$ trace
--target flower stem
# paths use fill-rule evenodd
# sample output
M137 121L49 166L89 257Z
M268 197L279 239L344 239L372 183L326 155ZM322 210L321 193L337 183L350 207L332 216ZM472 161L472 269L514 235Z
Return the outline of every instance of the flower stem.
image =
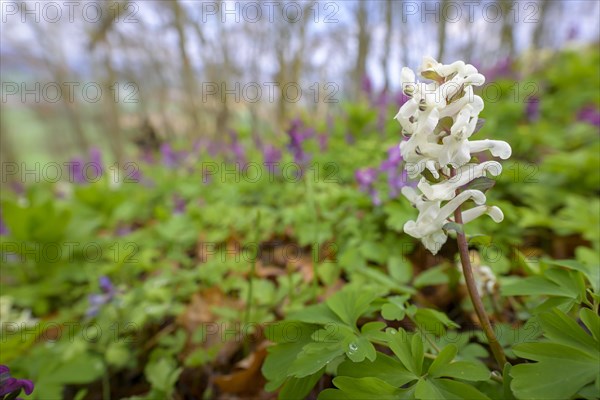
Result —
M494 332L480 296L478 292L469 257L468 245L465 234L462 231L457 233L457 239L463 273L465 280L468 292L481 326L487 338L494 357L499 366L500 371L504 371L504 367L507 362L504 352ZM459 206L454 213L456 224L463 225L461 206Z

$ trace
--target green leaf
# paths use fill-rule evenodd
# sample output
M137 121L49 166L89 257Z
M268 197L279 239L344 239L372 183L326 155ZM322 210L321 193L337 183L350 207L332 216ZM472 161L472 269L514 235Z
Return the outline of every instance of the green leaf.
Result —
M372 361L376 359L376 352L375 347L371 344L367 338L361 336L355 341L349 343L346 350L346 354L351 361L356 362L362 362L366 358Z
M431 381L443 395L442 399L449 400L462 400L466 399L473 400L491 400L487 396L472 386L461 382L445 379L435 379Z
M490 379L490 372L485 365L479 362L471 361L456 361L449 364L443 365L436 370L434 376L437 377L447 377L470 381L485 381Z
M104 364L99 356L91 354L82 354L62 363L54 370L46 380L53 383L70 384L85 384L90 383L100 378L105 371Z
M422 342L421 345L420 359L419 359L419 354L413 354L412 343L411 337L402 329L397 330L399 331L391 330L387 332L389 342L388 343L390 348L399 359L406 369L411 372L416 376L421 376L421 368L423 361L424 354L423 353ZM418 335L414 335L419 341ZM414 346L418 348L418 345Z
M449 282L448 276L446 272L447 266L443 264L426 270L417 276L413 283L416 288L421 288L427 286L443 284Z
M299 378L314 374L337 358L345 353L345 349L340 344L318 343L311 343L306 345L301 353L297 355L289 367L286 374Z
M513 351L517 356L538 361L537 363L521 364L512 367L511 372L513 379L511 387L517 397L525 399L566 399L570 398L585 386L594 381L600 373L600 359L568 346L552 343L525 343L516 346Z
M396 320L400 321L405 318L406 314L405 302L408 300L409 296L393 296L388 298L387 299L388 303L383 305L381 309L382 315L384 319L389 320Z
M456 346L451 344L444 347L436 357L432 364L429 366L428 374L434 377L438 377L437 371L441 368L449 364L456 357L458 350Z
M428 308L418 308L414 315L414 319L421 329L435 334L442 335L445 331L445 327L459 328L459 325L454 322L447 317L446 314L436 310Z
M402 283L406 283L410 281L413 275L413 269L411 263L402 256L394 256L389 258L388 265L388 270L391 277L397 282Z
M416 383L415 394L416 399L421 400L445 400L444 395L432 381L428 379L421 379Z
M553 342L577 348L584 352L594 348L598 349L598 341L584 331L575 321L559 310L553 310L553 312L544 313L539 315L539 321L541 326L544 331L544 336L552 340Z
M338 368L338 375L357 378L370 377L378 378L396 387L400 387L419 378L416 375L408 371L400 362L393 358L382 353L377 353L375 360L371 361L366 360L360 363L356 363L348 361L344 361Z
M162 358L154 362L147 364L144 370L145 376L146 378L153 388L168 394L172 392L181 372L183 371L183 368L177 368L175 361L167 358Z
M492 242L492 237L488 235L469 235L468 240L469 245L472 246L478 246L476 245L485 246L489 246Z
M289 321L298 321L313 324L342 324L343 322L324 302L319 304L306 307L301 310L291 313L286 319Z
M420 335L416 334L412 337L411 345L411 349L415 368L414 372L418 371L418 374L422 373L423 369L424 353L423 339Z
M478 190L485 193L486 191L490 189L494 186L496 182L493 179L483 176L474 179L464 186L463 188L471 190Z
M281 389L279 393L278 398L282 400L304 400L306 397L314 387L324 373L324 370L318 373L301 378L297 378L293 377L287 380Z
M531 276L533 277L508 279L503 280L504 283L501 286L501 292L503 296L512 296L539 295L556 296L572 298L577 298L578 294L571 291L566 286L561 286L541 276Z
M371 302L377 298L377 294L370 290L360 290L357 288L351 287L347 287L329 298L326 303L343 322L352 327L355 327L358 319L362 314L366 312Z
M572 270L578 271L584 274L591 285L593 289L596 293L600 292L600 265L595 265L593 266L581 263L577 261L573 260L544 260L545 264L554 265L571 269Z
M334 385L340 390L327 390L320 394L318 400L332 400L349 399L354 400L375 399L398 400L402 398L401 396L404 391L395 387L384 381L378 378L371 377L357 378L339 376L333 379Z
M283 384L291 373L288 375L288 370L301 352L305 345L311 343L311 335L317 328L306 324L296 323L300 326L299 330L292 329L286 330L286 327L295 326L285 322L282 322L277 324L273 324L273 328L270 327L266 330L267 336L271 341L276 338L282 342L268 348L268 355L265 360L261 370L263 374L269 382L265 388L270 391L274 390Z
M593 336L596 342L600 342L600 317L591 310L583 307L580 311L580 318L589 330Z
M513 351L517 356L536 361L538 363L520 364L512 367L511 372L513 379L511 386L516 396L520 398L542 399L547 398L570 398L585 387L595 382L600 374L600 355L598 351L600 344L598 340L586 332L574 321L561 311L553 310L552 312L540 314L538 318L544 330L544 334L551 342L526 343L515 346ZM590 326L597 325L599 316L582 312Z

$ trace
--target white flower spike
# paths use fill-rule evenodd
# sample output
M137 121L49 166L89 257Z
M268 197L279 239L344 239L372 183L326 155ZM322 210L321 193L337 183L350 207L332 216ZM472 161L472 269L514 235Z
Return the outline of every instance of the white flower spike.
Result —
M485 195L479 190L465 190L457 195L457 191L476 179L487 175L498 176L503 169L497 161L487 161L479 164L471 163L473 154L489 150L493 156L506 160L511 154L510 144L502 141L485 139L473 141L468 140L478 129L479 114L483 108L483 100L473 92L473 86L481 86L486 81L473 65L458 61L448 65L442 64L430 57L424 57L420 71L421 77L433 81L429 83L418 82L413 71L407 67L402 69L402 80L403 90L410 99L400 109L395 118L400 122L403 134L410 138L399 145L409 175L412 179L421 176L417 189L406 187L401 192L420 211L416 221L408 221L403 228L406 233L421 240L427 249L436 254L448 238L443 228L448 222L453 222L452 213L465 202L472 200L477 205L463 212L463 223L467 223L486 213L496 222L502 221L503 213L498 207L485 205ZM431 173L429 179L425 172Z

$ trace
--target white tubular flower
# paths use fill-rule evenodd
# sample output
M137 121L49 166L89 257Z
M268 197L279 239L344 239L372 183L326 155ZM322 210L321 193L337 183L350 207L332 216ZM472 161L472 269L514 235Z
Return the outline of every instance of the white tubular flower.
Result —
M410 221L406 222L403 229L408 234L416 238L421 239L426 248L434 254L438 252L442 244L446 242L447 236L443 229L444 225L449 222L453 222L452 216L455 210L465 202L472 199L476 204L484 204L486 200L485 194L477 190L465 190L448 202L442 207L440 207L441 201L427 201L421 197L414 188L408 187L402 188L402 194L418 209L420 213L416 221ZM486 213L484 209L481 214ZM479 206L485 208L487 206Z
M417 186L425 196L431 200L451 200L455 195L456 190L465 185L476 178L484 176L488 172L493 176L497 176L501 173L502 169L501 165L497 162L493 161L489 161L479 164L468 164L458 169L456 175L450 179L436 184L431 184L427 179L423 177Z
M468 189L468 185L475 179L484 177L488 174L498 176L503 169L497 161L488 161L478 164L471 162L474 153L490 151L493 156L506 160L511 154L511 149L507 142L489 139L469 141L470 137L478 130L479 114L484 107L482 98L474 94L473 87L482 85L486 80L473 65L458 61L448 65L442 64L430 57L424 57L420 72L421 76L433 82L427 83L418 82L413 71L407 68L402 69L403 90L411 99L401 107L395 118L399 121L408 140L401 142L400 147L408 175L412 178L421 177L417 189L405 187L402 192L419 211L416 221L408 221L403 228L406 233L421 240L427 249L435 254L447 239L444 227L448 222L454 222L452 215L463 203L471 200L477 205L462 213L463 223L467 223L487 213L495 222L501 222L504 216L498 207L485 205L486 197L481 191ZM430 182L431 176L436 181ZM451 174L451 168L456 172Z

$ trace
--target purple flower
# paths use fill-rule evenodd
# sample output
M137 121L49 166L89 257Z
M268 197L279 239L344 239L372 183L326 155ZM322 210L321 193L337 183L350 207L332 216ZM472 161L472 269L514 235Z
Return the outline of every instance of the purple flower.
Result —
M116 230L115 234L120 237L125 236L133 232L133 228L129 225L120 225Z
M506 57L499 60L494 66L487 70L484 74L486 77L486 81L490 82L495 80L501 77L506 77L511 75L512 69L512 61L510 57Z
M577 117L578 121L588 123L597 127L600 127L600 113L598 109L592 105L588 105L581 109Z
M0 208L0 236L4 236L9 234L9 232L8 228L5 224L2 216L2 212Z
M174 194L172 198L173 200L173 213L176 214L181 214L185 213L186 207L186 200L177 194Z
M151 165L155 163L153 152L150 150L145 150L140 157L142 161L146 163Z
M406 186L408 178L406 171L399 172L401 164L403 160L399 146L392 146L388 151L388 158L382 162L379 169L387 174L390 199L398 196L402 187Z
M175 168L177 165L179 160L177 159L179 158L176 152L174 151L169 143L163 143L160 148L161 157L164 165L169 168Z
M0 395L4 400L4 396L9 395L8 399L9 398L15 399L21 392L23 390L26 395L30 395L34 389L34 385L32 381L25 379L18 379L11 377L10 373L10 369L4 365L0 365Z
M388 180L389 194L390 198L395 198L399 195L402 188L408 185L408 175L406 170L402 170L399 174L397 169L393 171L388 172Z
M355 171L355 178L359 185L361 189L366 189L374 183L377 178L377 170L374 168L365 168Z
M375 181L377 180L378 174L377 170L374 168L364 168L356 171L355 174L355 178L359 185L359 189L363 192L369 194L374 205L379 206L381 202L379 195L374 186Z
M409 100L409 97L401 90L400 90L396 93L395 100L396 104L399 108L401 106Z
M245 149L242 144L237 141L231 145L231 150L234 156L234 162L240 163L241 165L245 165L246 163L246 156Z
M114 291L114 287L110 279L106 276L102 276L99 280L99 286L102 292L105 293L111 293Z
M380 165L380 170L384 172L388 172L392 170L396 170L400 164L403 160L399 146L392 146L388 151L388 158L382 162L381 167Z
M90 160L91 164L93 164L96 170L98 176L103 174L103 169L102 154L99 148L93 147L90 151Z
M95 317L103 306L108 303L113 299L116 292L114 287L110 279L106 276L102 276L99 280L99 285L101 293L92 294L88 296L89 307L86 312L86 316L90 318Z
M69 178L73 183L82 184L86 182L86 178L84 175L84 162L81 158L77 157L72 159L68 164L69 170Z
M288 150L292 153L295 162L299 164L304 164L310 159L310 155L305 152L303 148L303 142L312 136L313 136L314 132L312 129L308 129L304 127L302 122L298 117L292 121L290 128L287 131L290 141L287 146Z
M369 74L365 74L362 78L361 83L361 88L364 93L368 96L370 97L373 93L373 86L372 81L368 75Z
M280 161L282 155L281 151L277 148L270 144L267 144L263 149L263 157L265 164L269 165L270 164L274 164Z
M534 122L538 120L540 115L539 105L540 101L539 98L535 97L530 97L532 98L529 98L526 104L525 111L526 117L529 122Z

